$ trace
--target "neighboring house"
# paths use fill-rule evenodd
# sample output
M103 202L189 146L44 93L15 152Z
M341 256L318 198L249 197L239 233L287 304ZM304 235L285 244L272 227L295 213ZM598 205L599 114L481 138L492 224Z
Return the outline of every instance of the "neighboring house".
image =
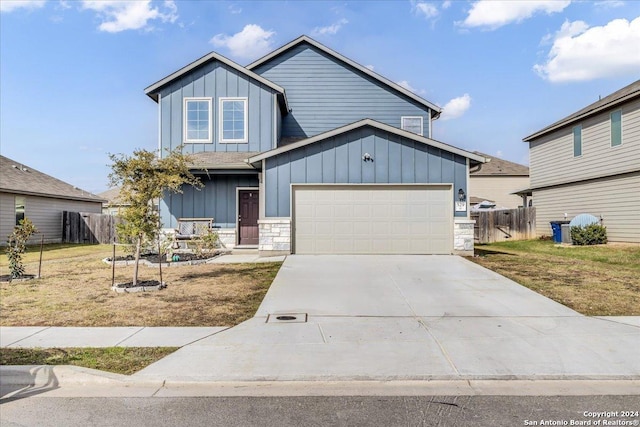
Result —
M159 106L161 151L184 145L183 151L194 155L193 172L199 175L205 187L200 190L185 186L183 194L169 194L161 201L160 210L164 227L176 228L178 218L213 218L221 239L227 246L258 247L261 254L380 253L424 254L473 253L473 224L469 220L468 203L454 203L461 198L466 202L469 166L486 161L482 156L430 139L432 123L441 113L437 106L313 40L302 36L244 68L217 53L210 53L150 86L145 91Z
M62 241L62 211L100 213L102 204L104 200L97 196L3 156L0 156L0 244L6 244L6 239L20 220L26 217L32 221L38 230L39 234L33 237L32 241L40 241L42 234L46 243L58 243Z
M102 213L112 215L118 215L120 209L126 206L119 200L119 196L120 188L116 187L100 193L97 195L105 200L102 206Z
M97 195L105 200L102 207L102 213L111 215L116 216L120 214L122 209L130 205L125 203L120 200L120 187L115 187L100 193ZM154 206L157 211L158 208L158 200L154 200Z
M563 219L566 213L569 219L581 213L589 213L601 219L603 225L607 227L609 241L640 243L640 80L633 83L563 119L525 138L524 141L529 143L530 153L531 190L536 208L537 235L551 235L550 221Z
M498 207L512 209L524 206L522 197L512 194L515 192L529 187L529 167L475 151L476 154L484 157L490 161L470 168L469 190L469 194L472 198L471 202L476 201L479 203L483 201L491 201Z

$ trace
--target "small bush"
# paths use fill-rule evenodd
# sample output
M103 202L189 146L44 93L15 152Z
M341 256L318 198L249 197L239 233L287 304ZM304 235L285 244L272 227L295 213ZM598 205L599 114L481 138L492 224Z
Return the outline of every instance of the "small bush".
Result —
M571 226L571 238L574 245L586 245L607 244L607 238L606 227L599 224L592 224L585 226Z
M25 270L22 260L22 256L26 251L26 243L33 234L37 232L37 229L29 219L25 217L24 219L20 220L19 224L15 226L12 234L8 236L6 251L9 264L9 268L12 279L17 279L21 277L25 274Z

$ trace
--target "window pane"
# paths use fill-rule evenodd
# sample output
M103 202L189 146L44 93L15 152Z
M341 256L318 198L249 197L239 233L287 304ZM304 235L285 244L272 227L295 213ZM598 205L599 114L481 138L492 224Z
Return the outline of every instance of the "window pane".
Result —
M402 129L421 135L422 135L422 117L406 117L402 119Z
M25 198L23 197L15 197L15 225L19 225L20 221L24 219L25 215Z
M621 117L621 110L617 110L619 111L612 112L610 118L611 116L611 146L617 146L622 144L622 140Z
M224 140L245 140L246 137L244 129L245 123L245 112L246 100L222 100L222 121L221 125L223 133L222 136Z
M186 130L186 139L189 141L209 141L210 125L209 116L210 112L209 109L210 103L205 100L187 100L186 102L187 120L185 124Z
M582 155L582 151L581 130L581 125L580 125L573 127L573 131L574 153L574 157L577 157Z

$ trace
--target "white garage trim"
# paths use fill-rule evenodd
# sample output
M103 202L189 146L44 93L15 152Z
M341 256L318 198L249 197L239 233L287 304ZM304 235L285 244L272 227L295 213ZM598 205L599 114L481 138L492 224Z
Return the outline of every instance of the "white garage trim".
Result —
M291 184L291 205L292 253L308 254L452 254L453 247L453 184Z

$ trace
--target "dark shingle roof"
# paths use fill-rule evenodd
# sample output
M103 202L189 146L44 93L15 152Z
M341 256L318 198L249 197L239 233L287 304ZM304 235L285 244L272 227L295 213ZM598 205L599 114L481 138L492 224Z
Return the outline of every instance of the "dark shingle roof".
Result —
M635 98L640 97L640 79L629 85L599 100L576 112L544 128L533 134L523 138L523 141L528 142L560 128L584 119L600 112L604 110L609 109Z
M523 165L475 151L473 152L491 160L487 163L481 164L476 167L470 169L470 176L529 176L529 168Z
M55 198L99 202L103 202L103 199L91 193L78 188L72 185L3 156L0 156L0 191L18 194L37 195Z
M190 167L193 169L243 169L253 169L253 167L244 161L249 158L260 153L258 152L199 152L201 153L189 154L192 160Z

